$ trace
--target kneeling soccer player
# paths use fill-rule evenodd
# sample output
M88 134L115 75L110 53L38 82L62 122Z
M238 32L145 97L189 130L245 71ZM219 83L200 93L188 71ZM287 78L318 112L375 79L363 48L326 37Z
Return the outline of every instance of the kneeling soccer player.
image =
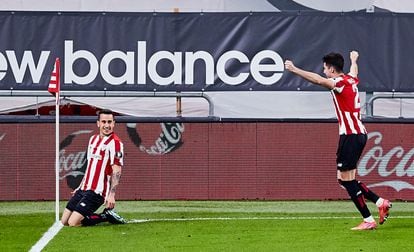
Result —
M107 221L114 224L123 224L127 222L112 209L115 207L115 193L120 180L123 163L123 144L119 138L113 131L115 124L113 112L109 110L101 110L98 114L97 126L100 132L90 137L87 155L87 169L83 179L78 188L72 193L73 195L67 204L61 219L62 224L68 226L90 226ZM101 214L96 214L95 212L104 202L106 207Z

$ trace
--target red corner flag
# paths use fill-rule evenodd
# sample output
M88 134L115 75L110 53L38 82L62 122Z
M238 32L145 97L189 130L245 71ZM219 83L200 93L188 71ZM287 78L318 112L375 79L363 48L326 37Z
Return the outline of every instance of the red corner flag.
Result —
M51 75L50 82L48 87L48 91L56 97L59 98L60 86L60 62L59 58L56 58L54 65L54 68Z

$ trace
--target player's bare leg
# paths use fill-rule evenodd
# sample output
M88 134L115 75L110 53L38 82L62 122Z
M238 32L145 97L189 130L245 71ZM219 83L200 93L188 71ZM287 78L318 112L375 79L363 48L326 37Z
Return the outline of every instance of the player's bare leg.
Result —
M68 223L68 221L72 213L72 211L71 211L66 208L65 208L61 218L61 223L66 226L70 225Z
M82 221L84 218L84 216L78 212L76 211L74 211L70 216L69 220L68 221L69 226L80 226L82 225Z
M356 177L356 169L352 169L354 170L344 171L339 171L338 169L337 174L337 178L342 181L351 181L355 179Z

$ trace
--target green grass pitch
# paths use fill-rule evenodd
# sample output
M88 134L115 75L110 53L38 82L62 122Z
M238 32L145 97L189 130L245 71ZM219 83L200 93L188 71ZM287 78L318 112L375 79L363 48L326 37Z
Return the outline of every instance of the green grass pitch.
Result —
M395 202L388 221L373 231L351 231L350 229L361 221L352 203L348 201L223 201L125 201L117 203L117 212L132 222L125 225L102 224L92 227L69 228L65 226L47 245L43 251L414 251L414 219L413 215L414 203ZM0 230L0 251L28 251L42 236L54 222L54 202L0 202L0 222L3 226ZM369 204L372 213L376 219L378 213L375 205ZM60 207L64 209L64 201Z

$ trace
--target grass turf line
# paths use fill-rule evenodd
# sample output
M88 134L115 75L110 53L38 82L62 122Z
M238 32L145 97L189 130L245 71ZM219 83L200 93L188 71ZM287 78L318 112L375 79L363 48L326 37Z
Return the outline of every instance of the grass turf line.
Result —
M396 202L393 207L389 221L373 232L357 232L348 230L360 222L351 202L298 202L216 201L132 201L130 202L118 202L117 211L128 219L197 218L248 218L244 220L234 219L230 221L220 220L188 221L181 222L173 221L159 221L115 226L105 224L94 227L82 228L63 228L59 233L46 247L44 251L78 251L83 249L105 251L247 251L255 250L264 251L410 251L414 245L411 238L414 226L414 219L393 219L392 216L412 215L413 203ZM0 221L3 225L0 235L0 251L22 251L30 249L54 221L54 202L1 202ZM285 219L247 220L252 217L278 217L347 216L348 219ZM377 214L375 207L370 205L373 215ZM13 212L22 214L9 215Z

